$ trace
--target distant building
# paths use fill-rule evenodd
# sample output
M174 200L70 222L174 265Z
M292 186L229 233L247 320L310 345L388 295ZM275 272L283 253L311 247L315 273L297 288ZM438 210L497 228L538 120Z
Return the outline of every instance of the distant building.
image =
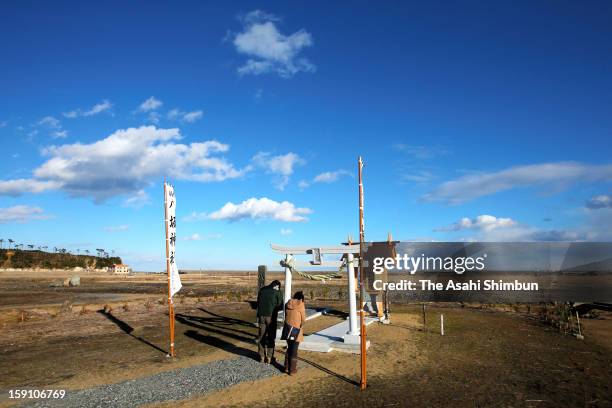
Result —
M111 270L115 274L129 274L131 271L131 267L130 269L129 265L123 264L114 264Z

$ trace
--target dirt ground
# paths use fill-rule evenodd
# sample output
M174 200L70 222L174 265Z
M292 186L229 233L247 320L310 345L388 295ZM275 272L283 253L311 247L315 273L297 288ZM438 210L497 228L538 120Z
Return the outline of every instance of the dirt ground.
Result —
M428 325L424 331L420 305L392 305L392 325L373 324L367 328L372 345L368 353L368 390L358 391L359 356L350 354L301 352L302 365L297 376L282 376L242 384L204 396L170 404L183 407L218 406L413 406L418 407L445 406L612 407L612 315L601 313L599 319L583 319L585 340L581 341L522 313L496 311L449 304L430 304L427 308ZM248 288L255 285L255 277L238 275L229 278L203 275L186 277L185 295L177 300L176 339L177 359L166 358L168 343L166 306L163 299L164 287L160 277L119 278L106 276L82 276L82 286L77 288L52 288L48 285L62 276L62 272L42 277L25 273L21 276L0 274L0 322L4 336L0 337L0 405L10 405L6 390L18 388L80 389L240 355L255 357L255 312L249 299L228 301L215 282ZM338 322L343 316L326 316L309 321L306 328L309 333ZM306 299L312 304L332 306L345 312L345 302ZM439 317L444 313L446 336L439 335ZM279 360L283 358L279 343Z

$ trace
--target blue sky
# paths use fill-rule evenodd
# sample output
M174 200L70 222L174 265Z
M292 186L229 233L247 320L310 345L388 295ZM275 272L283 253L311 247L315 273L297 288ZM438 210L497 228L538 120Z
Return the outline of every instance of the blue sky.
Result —
M357 233L356 156L364 156L366 239L383 241L390 230L394 239L520 241L551 240L610 240L612 223L612 4L606 1L585 3L552 1L499 3L470 2L411 4L279 2L243 3L164 2L50 3L21 2L5 5L0 12L0 136L3 148L0 183L0 237L22 243L82 250L100 248L114 251L138 270L164 269L163 175L176 185L179 240L176 257L181 268L252 268L261 263L277 264L268 244L336 244Z

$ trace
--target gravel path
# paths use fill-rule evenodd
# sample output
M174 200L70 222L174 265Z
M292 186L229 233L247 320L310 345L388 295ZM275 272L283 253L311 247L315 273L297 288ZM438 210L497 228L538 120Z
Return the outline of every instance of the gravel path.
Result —
M244 356L237 359L215 361L202 365L165 372L151 376L74 392L68 391L66 397L60 400L41 400L23 405L23 407L76 407L80 408L97 407L137 407L143 404L184 399L197 395L201 395L247 381L253 381L281 374L279 370L270 365L265 365Z

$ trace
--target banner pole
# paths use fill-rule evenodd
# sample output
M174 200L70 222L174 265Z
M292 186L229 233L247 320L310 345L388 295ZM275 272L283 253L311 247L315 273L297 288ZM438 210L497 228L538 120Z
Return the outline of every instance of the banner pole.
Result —
M367 346L366 329L364 311L364 284L363 263L365 234L364 230L363 209L363 190L362 171L363 163L360 155L358 158L358 171L359 193L359 223L360 245L359 265L360 309L360 336L361 372L360 389L365 391L367 384L367 380L366 369L367 365L366 356L366 344Z
M169 254L168 218L167 197L166 179L164 176L164 216L166 247L166 261L167 271L168 293L168 305L169 319L170 341L170 356L175 358L174 341L174 312L172 299L171 294L171 274Z

